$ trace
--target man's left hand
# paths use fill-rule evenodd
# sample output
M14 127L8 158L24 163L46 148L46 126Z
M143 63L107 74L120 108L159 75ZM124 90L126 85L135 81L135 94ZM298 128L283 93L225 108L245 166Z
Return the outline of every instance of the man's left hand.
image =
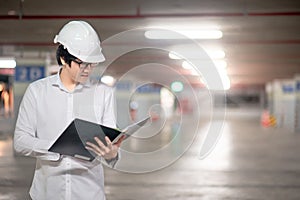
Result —
M118 156L118 150L122 142L125 137L122 136L116 143L112 144L112 143L108 137L106 135L105 139L107 144L107 146L104 145L102 141L98 138L96 137L94 138L97 144L97 145L90 142L87 142L86 145L86 149L93 151L96 154L106 159L106 160L110 160Z

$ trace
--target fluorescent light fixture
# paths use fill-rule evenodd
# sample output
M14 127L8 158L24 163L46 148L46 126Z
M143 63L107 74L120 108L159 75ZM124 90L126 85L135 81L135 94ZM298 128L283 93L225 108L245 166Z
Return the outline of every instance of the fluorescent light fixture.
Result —
M225 58L225 52L222 50L216 49L212 50L214 49L206 49L207 54L209 55L211 59L221 59Z
M180 60L178 59L183 59L183 58L179 56L174 52L169 52L169 58L171 59Z
M215 65L220 76L222 83L223 87L221 88L215 88L213 89L220 90L229 90L231 85L229 77L228 77L226 68L227 64L224 60L224 62L219 61L215 63ZM197 71L193 66L193 65L186 61L183 61L182 63L182 67L185 69L189 70L191 75L199 76L200 78L200 82L205 83L202 79L201 81L202 76L201 78L200 75Z
M227 74L227 73L226 69L222 68L224 69L218 69L218 71L220 75L223 86L223 89L226 90L230 89L230 85L231 85L229 77Z
M111 76L105 75L107 76L103 76L101 79L101 82L107 85L112 86L113 86L114 82L115 84L115 79Z
M191 75L193 75L197 76L198 75L199 77L199 74L195 68L189 63L187 61L183 61L182 64L182 68L189 70Z
M191 75L198 76L199 76L199 74L193 67L191 70L190 68Z
M144 33L145 37L149 39L185 39L185 37L187 37L191 39L218 39L222 38L223 34L222 31L218 30L176 30L174 31L180 34L177 34L170 30L149 30Z
M16 66L16 62L14 58L0 58L0 68L15 68Z
M220 77L222 78L222 82L224 87L224 90L229 90L231 86L230 80L227 74L226 76Z
M193 66L188 62L187 61L183 61L182 63L182 67L185 69L193 69Z
M223 60L214 60L213 62L215 66L219 69L226 69L227 67L227 62Z

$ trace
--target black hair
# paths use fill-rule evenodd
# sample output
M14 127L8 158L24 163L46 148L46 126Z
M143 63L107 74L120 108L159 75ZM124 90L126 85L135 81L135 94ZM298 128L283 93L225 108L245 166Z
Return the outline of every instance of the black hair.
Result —
M57 49L56 54L57 63L61 66L62 65L63 65L60 59L62 58L70 67L71 65L71 61L78 58L76 58L76 57L70 54L66 48L61 44L60 44Z

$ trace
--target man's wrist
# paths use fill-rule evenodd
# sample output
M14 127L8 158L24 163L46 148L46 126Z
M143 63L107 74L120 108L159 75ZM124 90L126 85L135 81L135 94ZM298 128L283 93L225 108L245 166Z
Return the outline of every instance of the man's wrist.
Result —
M105 158L106 161L109 162L113 160L116 160L118 157L118 152L116 152L116 153L113 157L109 158Z

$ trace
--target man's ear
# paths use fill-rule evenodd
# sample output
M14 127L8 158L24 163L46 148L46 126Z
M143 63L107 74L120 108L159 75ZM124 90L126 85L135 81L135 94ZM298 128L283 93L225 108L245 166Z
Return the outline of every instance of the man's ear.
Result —
M66 65L66 64L65 60L61 57L60 56L60 60L62 64L62 65Z

